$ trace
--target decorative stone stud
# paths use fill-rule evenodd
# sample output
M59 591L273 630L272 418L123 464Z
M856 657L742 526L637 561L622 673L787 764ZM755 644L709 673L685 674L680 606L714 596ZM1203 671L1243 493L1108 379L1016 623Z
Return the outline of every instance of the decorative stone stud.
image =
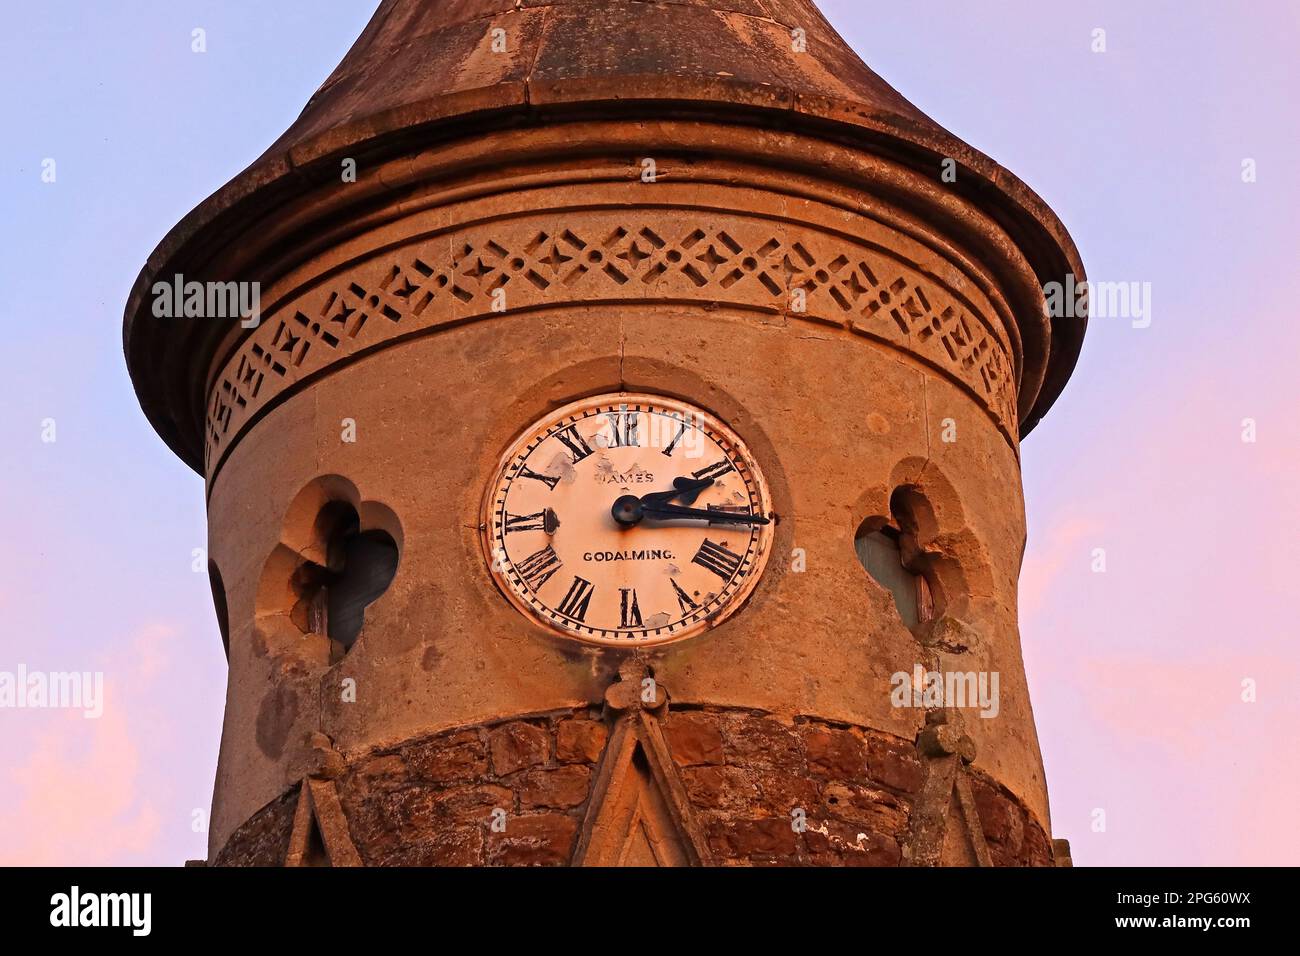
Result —
M919 754L929 757L942 757L955 754L961 757L962 762L966 764L973 762L977 755L975 743L971 737L963 733L957 725L949 722L950 714L944 710L932 710L926 714L926 726L918 736L917 743Z
M605 703L612 712L617 713L638 710L661 714L665 711L668 701L667 689L656 681L643 660L630 658L619 666L619 678L608 687L605 693Z

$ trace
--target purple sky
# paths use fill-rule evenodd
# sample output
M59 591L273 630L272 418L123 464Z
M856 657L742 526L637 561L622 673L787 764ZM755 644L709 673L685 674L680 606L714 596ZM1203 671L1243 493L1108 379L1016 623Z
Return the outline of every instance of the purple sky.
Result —
M822 10L870 65L935 120L1012 169L1046 199L1072 231L1092 279L1152 283L1152 325L1140 330L1123 318L1093 322L1074 381L1023 449L1030 536L1021 586L1022 637L1051 793L1054 836L1070 838L1077 864L1299 864L1300 632L1293 606L1300 569L1300 445L1297 186L1300 4L1277 2L962 0L822 0ZM0 283L6 347L0 354L0 488L6 534L0 552L0 670L103 670L107 703L98 721L65 711L0 710L0 863L173 864L206 854L193 815L210 804L226 671L204 572L192 572L192 550L205 544L202 485L153 434L136 405L120 352L122 307L142 261L174 222L261 152L288 125L368 21L375 0L52 0L12 5L0 41ZM191 53L192 28L207 29L208 53ZM1106 29L1107 52L1091 53L1093 29ZM1245 158L1257 161L1258 182L1241 181ZM1257 681L1257 701L1242 701L1242 680ZM41 182L44 159L56 160L56 182ZM1245 418L1256 420L1257 442L1242 442ZM1092 571L1095 548L1106 549L1106 573ZM55 419L56 442L42 442L43 420ZM1105 832L1093 832L1096 809L1105 811Z

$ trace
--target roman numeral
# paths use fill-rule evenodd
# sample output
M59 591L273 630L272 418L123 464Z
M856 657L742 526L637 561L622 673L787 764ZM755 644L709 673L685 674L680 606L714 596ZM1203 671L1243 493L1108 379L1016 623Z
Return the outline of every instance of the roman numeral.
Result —
M544 530L545 518L545 512L540 512L533 514L520 516L507 513L505 517L504 528L505 533L521 531Z
M577 464L592 454L593 450L585 441L577 431L576 425L571 425L556 433L555 437L563 443L570 451L572 463Z
M680 610L683 616L688 616L692 611L698 610L699 606L678 584L675 579L670 578L670 582L676 594Z
M717 575L725 581L729 580L738 570L742 562L742 556L732 552L722 545L706 539L700 547L692 562L705 568Z
M579 621L584 621L591 598L594 592L594 586L588 581L576 576L565 597L560 603L557 609L559 613Z
M611 425L612 435L612 442L610 447L639 447L638 432L639 413L635 411L630 412L622 411L607 414Z
M729 460L725 459L698 471L692 473L695 478L700 479L712 479L716 481L720 479L729 472L734 471L734 467Z
M663 450L662 454L666 456L671 456L677 445L684 435L687 429L687 425L683 422L680 427L677 433L667 447Z
M560 481L560 476L550 476L537 473L525 465L518 473L518 476L533 479L542 482L547 485L549 489L553 491Z
M620 588L621 600L620 626L626 628L643 626L643 620L639 608L636 591L632 589Z
M560 567L562 562L549 544L548 546L530 556L516 566L521 577L534 592L538 591Z

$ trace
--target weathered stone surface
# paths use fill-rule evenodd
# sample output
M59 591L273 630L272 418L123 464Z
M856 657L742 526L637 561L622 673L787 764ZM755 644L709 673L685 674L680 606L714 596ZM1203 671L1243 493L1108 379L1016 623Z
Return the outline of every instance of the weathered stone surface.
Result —
M908 794L914 794L919 790L924 780L924 771L914 747L905 742L877 734L867 736L867 766L870 777L883 786Z
M1054 860L1051 840L1047 833L1035 823L1029 821L1026 815L1025 837L1019 854L1015 859L999 865L1042 866L1054 866Z
M370 865L412 867L459 867L484 865L484 836L481 827L464 826L441 831L428 840L401 844L370 861Z
M514 721L497 728L490 733L489 738L493 771L500 777L520 769L542 763L548 759L550 746L550 736L543 728L527 723Z
M590 768L579 766L567 766L556 769L536 769L525 774L519 786L520 805L523 810L538 808L551 808L566 809L576 807L585 802L589 794L591 774Z
M779 859L793 863L798 847L797 835L792 827L790 817L733 821L729 822L719 821L710 827L709 836L711 848L724 858L760 858Z
M835 865L873 867L897 867L901 861L901 851L898 841L891 836L869 831L853 831L832 823L827 834L811 831L805 834L813 865Z
M413 774L398 754L384 754L366 759L353 768L352 777L352 784L362 792L372 792L390 790L404 785Z
M801 808L806 811L818 805L820 799L818 782L803 772L801 768L791 767L774 768L760 765L753 768L749 773L759 792L766 807L788 814L791 809Z
M972 793L986 840L1002 844L1013 858L1018 855L1023 845L1025 824L1023 812L1010 797L1003 794L994 786L976 778L971 781Z
M595 771L587 759L596 749L598 723L579 713L563 712L547 718L455 730L407 743L396 751L359 757L337 781L352 838L367 865L437 866L501 864L558 865L569 862ZM710 709L674 715L678 748L696 761L727 759L726 763L701 762L680 768L682 785L718 864L897 866L909 833L911 776L919 769L905 741L860 731L807 719L796 728L754 716ZM972 793L995 866L1052 865L1050 841L1012 794L978 773L970 773ZM286 845L297 791L292 790L256 814L219 855L219 864L278 863ZM722 728L755 727L763 741L787 740L762 755L753 747L735 747L726 755ZM455 775L474 772L474 779L431 784L430 774ZM859 771L842 779L819 780L826 768L848 769ZM489 740L499 742L505 774L497 774ZM874 777L875 772L902 785L888 789ZM553 750L580 762L543 759ZM802 812L802 831L792 826L795 810ZM875 758L870 777L864 754ZM493 830L504 819L506 832Z
M771 718L746 714L738 715L733 714L724 718L721 723L728 762L738 762L752 765L787 768L802 767L804 763L799 738L792 727Z
M415 778L435 783L446 783L476 779L484 773L487 768L485 747L477 731L465 731L446 738L440 738L410 747L402 753L403 760Z
M922 643L952 654L961 654L980 647L982 641L977 631L965 622L950 616L943 616L919 629Z
M317 732L307 735L306 748L301 760L292 758L289 762L289 782L296 782L305 776L311 776L334 780L343 773L347 766L344 758L333 746L332 742L327 735Z
M287 854L292 823L298 800L298 788L293 788L270 803L251 818L246 825L237 832L215 858L215 866L282 866Z
M891 793L837 781L827 784L823 789L823 810L830 815L856 825L901 839L907 832L909 817L909 805Z
M436 840L448 821L439 809L439 789L420 785L373 795L359 801L353 798L353 790L345 785L342 796L342 804L353 842L367 865L376 865L403 846Z
M514 810L515 798L513 791L505 787L489 784L458 787L444 791L440 796L438 802L441 809L451 818L460 822L487 825L490 821L493 811L499 809L509 812Z
M689 713L685 714L670 714L665 729L668 746L675 762L684 767L705 764L722 764L724 759L723 742L717 719L712 715Z
M1073 867L1071 847L1068 840L1058 838L1051 841L1054 865L1061 867Z
M491 832L488 837L487 860L492 865L554 866L569 863L579 824L574 817L557 813L541 813L508 818L505 832Z
M561 721L558 726L556 748L558 761L566 763L594 763L599 760L604 748L608 735L607 727L598 721L579 719Z
M866 748L864 742L850 731L846 730L806 725L800 729L809 770L816 776L835 779L856 779L862 776L866 767Z
M748 774L736 767L712 766L698 766L685 768L682 773L688 796L694 806L704 809L713 809L733 811L752 808L758 796L758 790Z
M415 786L410 788L382 795L377 801L381 814L390 821L391 828L401 834L432 831L439 820L443 790L428 786Z

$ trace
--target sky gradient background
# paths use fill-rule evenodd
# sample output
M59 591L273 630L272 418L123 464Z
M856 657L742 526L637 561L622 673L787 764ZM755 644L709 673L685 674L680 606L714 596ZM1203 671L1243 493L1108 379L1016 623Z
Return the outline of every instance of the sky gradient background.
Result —
M913 1L821 0L822 10L867 63L935 120L1012 169L1047 200L1072 232L1092 280L1151 282L1153 322L1143 330L1120 318L1093 322L1073 382L1023 448L1030 535L1020 595L1023 646L1050 788L1054 836L1070 838L1077 864L1300 864L1300 627L1294 606L1300 562L1299 268L1300 5L1293 0ZM137 407L121 354L122 306L144 259L177 219L251 161L285 129L369 20L376 0L53 0L12 6L0 42L0 314L7 347L0 351L0 520L0 670L104 670L107 702L102 720L67 712L0 710L0 864L175 864L206 855L193 815L209 807L224 699L225 666L204 569L191 571L192 551L206 544L202 483L158 441ZM192 28L207 29L208 53L190 52ZM41 420L57 420L57 442L41 443ZM1242 159L1257 160L1258 182L1242 183ZM1095 27L1107 30L1107 53L1090 52ZM41 183L41 161L57 160L57 182ZM1242 419L1256 419L1258 441L1242 442ZM1241 701L1242 679L1257 681L1258 701ZM1092 549L1106 549L1107 572L1092 572ZM1093 832L1094 809L1106 811L1106 832Z

